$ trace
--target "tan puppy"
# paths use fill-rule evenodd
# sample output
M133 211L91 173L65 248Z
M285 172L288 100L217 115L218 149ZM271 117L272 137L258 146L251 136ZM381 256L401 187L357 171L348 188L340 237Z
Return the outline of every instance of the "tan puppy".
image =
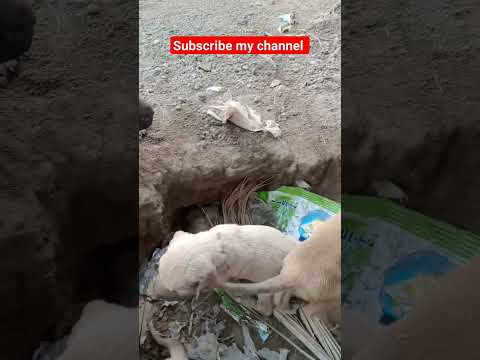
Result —
M234 280L263 281L279 274L282 268L283 260L292 249L298 246L298 242L292 237L286 235L272 227L257 225L222 224L214 227L207 231L192 234L181 231L175 233L164 255L160 258L158 266L158 274L154 279L151 285L151 295L156 298L167 298L175 296L190 296L222 286L224 282ZM273 302L273 295L262 295L258 297L257 310L268 316L272 314Z
M317 314L325 321L338 323L340 319L341 293L341 217L340 213L327 220L316 224L310 239L302 243L291 251L284 259L282 269L279 275L262 282L250 284L232 283L225 283L224 288L238 294L251 294L284 292L287 296L283 298L281 305L285 306L289 301L290 297L294 296L308 302L304 310L309 314Z

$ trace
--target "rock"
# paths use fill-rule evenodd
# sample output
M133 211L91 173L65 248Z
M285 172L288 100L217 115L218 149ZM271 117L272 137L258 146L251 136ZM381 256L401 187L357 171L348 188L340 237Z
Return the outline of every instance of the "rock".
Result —
M197 95L197 96L200 101L204 103L206 103L207 99L208 99L208 95L206 93L202 92Z
M217 93L222 91L224 89L220 86L211 86L206 89L208 93L209 92L212 92Z
M270 85L271 88L274 88L280 85L281 83L281 81L277 79L276 79L272 81Z

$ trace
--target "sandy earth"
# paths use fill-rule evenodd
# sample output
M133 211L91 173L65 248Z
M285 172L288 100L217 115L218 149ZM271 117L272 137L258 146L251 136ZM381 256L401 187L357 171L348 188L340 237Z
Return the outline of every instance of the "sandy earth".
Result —
M301 166L307 166L328 154L340 154L340 23L338 2L330 0L321 2L288 0L280 1L224 1L221 6L213 1L148 1L140 0L140 95L154 105L156 112L154 122L145 139L145 143L175 143L180 138L191 143L202 143L209 147L233 145L241 149L242 145L272 141L269 134L250 133L232 126L220 126L216 120L205 114L205 104L223 96L206 91L209 86L220 86L235 99L251 106L262 114L263 118L277 121L283 133L281 140L284 147L290 148ZM240 55L175 56L168 53L169 36L176 34L234 34L239 35L278 34L279 15L294 12L298 23L292 30L292 34L310 34L312 43L311 53L307 55L276 56ZM273 80L280 80L280 86L271 87Z

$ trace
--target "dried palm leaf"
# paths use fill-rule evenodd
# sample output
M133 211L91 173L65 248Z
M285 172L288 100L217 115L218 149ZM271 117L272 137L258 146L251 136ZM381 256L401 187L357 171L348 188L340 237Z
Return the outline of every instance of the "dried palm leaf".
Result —
M247 177L228 194L223 198L222 205L222 210L224 221L224 223L230 223L244 225L252 224L252 220L250 215L248 212L248 205L249 201L255 192L262 188L270 182L271 178L256 182L250 181Z

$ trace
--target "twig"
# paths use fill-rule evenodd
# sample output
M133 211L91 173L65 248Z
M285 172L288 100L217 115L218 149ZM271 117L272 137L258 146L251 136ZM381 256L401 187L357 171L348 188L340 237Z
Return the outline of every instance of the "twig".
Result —
M210 227L214 227L214 225L210 218L208 214L202 206L198 206L207 220L210 226Z

